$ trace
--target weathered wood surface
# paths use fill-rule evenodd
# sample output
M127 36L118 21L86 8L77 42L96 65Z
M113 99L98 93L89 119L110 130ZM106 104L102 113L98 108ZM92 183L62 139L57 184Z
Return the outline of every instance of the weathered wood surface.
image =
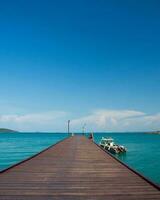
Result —
M112 200L139 200L143 199L152 200L160 200L160 191L147 182L130 170L124 166L102 150L91 141L82 136L74 136L63 141L44 152L33 158L0 174L0 200L49 200L53 199L68 200L78 200L83 199L98 200L103 200L107 199Z

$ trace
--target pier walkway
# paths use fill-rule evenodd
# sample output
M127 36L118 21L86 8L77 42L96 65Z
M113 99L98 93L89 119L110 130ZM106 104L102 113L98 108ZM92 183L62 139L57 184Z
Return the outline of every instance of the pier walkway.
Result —
M53 200L51 199L60 200L83 200L87 199L94 200L148 200L160 200L160 190L150 183L116 160L111 156L105 152L95 144L93 142L82 136L74 136L69 138L68 138L44 151L36 156L9 169L0 173L0 200Z

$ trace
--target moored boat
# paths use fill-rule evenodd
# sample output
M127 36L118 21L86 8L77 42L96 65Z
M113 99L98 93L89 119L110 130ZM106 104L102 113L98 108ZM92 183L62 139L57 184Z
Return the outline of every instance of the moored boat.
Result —
M125 153L127 150L124 146L116 144L115 144L113 139L112 138L108 138L102 137L102 138L99 144L101 147L110 152L116 154L121 153Z

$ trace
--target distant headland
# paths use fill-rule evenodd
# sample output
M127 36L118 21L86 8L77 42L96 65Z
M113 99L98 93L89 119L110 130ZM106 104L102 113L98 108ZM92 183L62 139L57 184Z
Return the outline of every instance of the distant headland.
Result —
M17 131L5 128L0 128L0 133L15 133L19 131Z
M160 131L152 131L148 132L146 132L144 133L151 134L160 134Z

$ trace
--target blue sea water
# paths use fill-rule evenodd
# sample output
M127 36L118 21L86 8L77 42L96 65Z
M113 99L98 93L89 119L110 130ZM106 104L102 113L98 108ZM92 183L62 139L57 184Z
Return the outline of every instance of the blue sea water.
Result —
M68 136L67 134L51 133L0 133L0 170L2 170L9 167L14 164L34 155L39 152L45 149L51 145L54 144Z
M128 150L126 154L118 156L117 157L130 166L142 174L156 183L160 185L160 135L153 134L139 133L94 133L94 138L96 143L100 143L99 142L102 136L108 137L112 137L116 143L126 146ZM41 151L51 145L67 137L67 133L0 133L0 171L33 155Z
M118 155L116 157L149 179L158 184L160 184L160 135L156 134L138 133L97 133L99 134L94 134L94 138L97 144L100 140L102 136L108 137L112 137L115 141L115 143L123 145L128 148L127 149L127 153Z

